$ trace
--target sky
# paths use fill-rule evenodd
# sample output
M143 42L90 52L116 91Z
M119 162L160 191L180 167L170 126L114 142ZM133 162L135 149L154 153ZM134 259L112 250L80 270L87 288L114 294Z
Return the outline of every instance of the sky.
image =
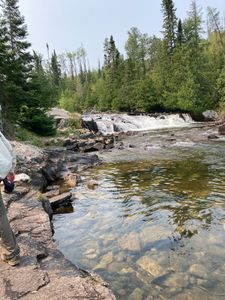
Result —
M86 50L91 67L96 67L99 60L103 61L103 44L106 37L113 35L117 47L121 53L124 53L124 46L127 39L127 32L132 27L136 27L143 33L147 33L149 36L154 35L159 36L162 29L161 0L19 0L20 11L25 18L29 34L28 40L32 43L32 48L47 57L46 44L47 42L51 52L54 48L58 54L67 51L74 51L82 45ZM225 13L225 0L198 0L197 4L203 8L203 16L205 16L207 6L216 7L221 13L221 18ZM174 0L174 4L177 9L176 13L178 18L184 19L187 15L186 12L190 9L191 0Z

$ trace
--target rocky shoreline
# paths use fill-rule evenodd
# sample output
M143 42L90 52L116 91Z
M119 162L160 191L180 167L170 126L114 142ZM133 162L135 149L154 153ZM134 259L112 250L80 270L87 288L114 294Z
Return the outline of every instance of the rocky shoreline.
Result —
M64 147L56 147L45 149L38 148L24 143L12 142L18 163L16 173L25 175L17 176L16 190L11 194L3 194L4 201L8 211L8 216L12 227L17 236L21 251L21 265L13 268L0 261L0 299L49 299L53 300L64 299L91 299L95 300L106 299L116 299L109 287L98 275L80 269L68 261L58 249L52 238L54 229L51 221L54 211L60 210L62 206L67 205L75 199L75 195L70 191L80 182L80 171L100 163L99 157L95 154L90 154L96 151L104 160L104 153L115 147L114 155L133 148L140 147L139 140L136 144L132 137L131 142L123 138L139 134L134 132L118 133L108 136L103 136L90 133L85 135L80 139L72 135L64 141ZM224 124L209 123L185 133L166 133L160 137L162 146L181 141L202 141L218 139L217 133L224 135L223 128ZM142 145L146 151L159 142L157 136ZM215 130L219 124L219 132ZM140 133L140 136L145 136L145 133ZM63 183L63 191L60 184Z
M49 299L53 300L70 299L91 299L95 300L106 299L116 299L106 283L97 275L78 268L68 261L58 249L52 238L53 228L51 222L53 203L58 207L63 201L63 194L56 196L52 193L53 197L43 194L47 187L60 180L68 181L70 187L79 180L79 172L84 169L99 163L97 155L85 155L64 149L45 150L13 141L13 146L18 159L17 173L25 173L30 177L24 176L20 177L17 182L15 191L11 194L3 194L4 201L8 211L8 216L12 227L17 237L21 250L21 261L20 265L16 267L12 267L0 261L0 299ZM74 196L71 192L67 199L72 200ZM55 197L59 199L57 203L56 199L50 200ZM29 177L32 179L29 183Z

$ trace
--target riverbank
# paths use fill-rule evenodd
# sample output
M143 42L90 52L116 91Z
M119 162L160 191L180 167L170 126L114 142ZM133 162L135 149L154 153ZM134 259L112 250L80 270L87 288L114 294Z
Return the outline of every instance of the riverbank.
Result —
M99 162L96 155L82 155L60 149L45 151L39 148L16 142L12 142L18 158L18 162L17 173L26 173L32 179L32 183L19 181L17 184L15 190L12 194L3 194L4 201L8 211L8 215L12 228L16 234L19 245L21 249L21 262L19 266L13 268L0 261L0 299L48 299L54 300L63 299L115 299L107 284L97 275L89 273L78 268L68 261L58 249L52 238L52 232L51 215L47 214L46 211L51 211L50 203L47 198L43 198L41 192L48 184L52 183L61 178L71 169L79 171Z
M61 193L58 183L69 179L68 187L73 188L79 180L80 172L89 167L100 164L98 156L104 160L105 155L112 158L119 155L122 159L123 155L129 152L131 157L133 152L137 153L137 149L141 147L142 155L154 155L155 149L161 148L166 149L178 143L202 142L217 139L218 128L211 124L206 124L183 132L177 129L165 130L165 134L155 135L149 138L147 132L135 133L137 139L132 137L132 133L122 134L107 138L93 136L87 140L77 142L76 137L72 137L65 141L64 147L56 147L47 150L16 142L12 142L18 160L17 173L27 173L33 182L18 182L14 194L4 194L4 200L8 211L8 215L12 226L17 235L21 250L21 265L13 269L4 263L0 263L1 274L0 275L0 299L74 299L111 299L115 299L107 284L98 276L79 269L67 260L58 249L52 238L53 229L51 222L52 213L51 199ZM98 151L98 155L79 152ZM73 201L75 196L72 192L69 200Z

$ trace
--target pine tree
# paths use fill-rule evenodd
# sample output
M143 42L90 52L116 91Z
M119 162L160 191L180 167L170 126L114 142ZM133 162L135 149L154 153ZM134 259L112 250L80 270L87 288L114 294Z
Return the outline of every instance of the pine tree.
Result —
M18 0L1 0L1 5L3 14L2 16L2 20L5 29L4 32L5 47L7 54L6 56L7 62L5 70L5 75L7 79L5 89L4 99L3 103L5 112L7 109L8 117L9 117L15 113L18 113L22 104L26 101L26 92L28 88L27 80L30 76L31 64L32 57L29 51L30 44L27 40L27 28L24 23L24 19L21 15L18 6Z
M105 54L104 55L104 65L105 69L109 72L112 80L114 80L117 76L118 75L117 73L120 62L120 54L117 48L116 47L115 42L112 35L111 35L109 40L107 39L105 39L104 50Z
M177 38L177 42L180 47L184 41L183 32L183 28L181 19L179 19L178 23Z
M174 4L172 0L162 0L163 23L163 29L164 39L168 53L172 53L175 46L176 39L177 19L176 14L176 10L174 6Z
M60 85L61 79L61 70L55 50L54 49L51 59L51 73L53 85L58 86Z
M6 34L6 27L3 20L0 17L0 104L4 106L4 102L3 104L4 98L4 90L6 81L6 77L7 59L7 48L6 41L7 43Z

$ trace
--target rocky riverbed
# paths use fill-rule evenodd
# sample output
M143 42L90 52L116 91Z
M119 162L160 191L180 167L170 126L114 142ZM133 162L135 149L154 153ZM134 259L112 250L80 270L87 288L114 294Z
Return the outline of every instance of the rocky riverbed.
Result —
M74 135L64 142L64 147L45 150L19 142L12 142L18 162L17 167L17 174L21 173L26 174L18 177L15 191L11 194L3 194L4 201L8 211L9 220L18 240L21 250L21 265L13 268L4 263L0 262L0 299L97 299L116 299L108 285L97 275L80 269L68 261L58 249L52 238L53 228L51 221L53 210L60 210L63 205L75 200L75 195L70 191L80 180L80 172L90 167L100 163L98 156L104 159L106 155L109 161L120 154L122 158L129 151L131 157L138 147L143 147L145 155L153 154L160 147L165 149L178 143L190 143L202 141L216 140L218 136L217 128L211 125L206 127L191 129L185 132L177 131L167 131L159 136L155 135L152 139L145 138L145 133L138 134L142 141L132 138L132 132L116 134L106 137L87 135L78 141ZM139 262L140 266L148 264L142 257ZM67 187L66 191L61 189L61 181ZM99 155L83 153L97 151ZM94 181L88 184L94 186ZM106 154L109 150L111 154Z
M3 194L4 201L8 211L8 216L12 227L17 237L21 250L21 261L20 265L16 267L12 267L0 261L0 299L49 299L53 300L70 299L115 299L107 284L97 275L80 269L68 261L58 249L52 238L53 229L51 223L52 207L51 202L57 203L56 199L52 202L50 195L42 194L48 186L59 180L64 180L70 178L69 182L75 185L80 171L86 168L99 163L99 158L95 155L87 155L79 154L63 149L58 149L45 151L36 147L31 146L16 142L12 142L18 160L17 173L25 173L29 176L22 176L18 178L15 190L12 194ZM68 197L72 199L72 194Z

